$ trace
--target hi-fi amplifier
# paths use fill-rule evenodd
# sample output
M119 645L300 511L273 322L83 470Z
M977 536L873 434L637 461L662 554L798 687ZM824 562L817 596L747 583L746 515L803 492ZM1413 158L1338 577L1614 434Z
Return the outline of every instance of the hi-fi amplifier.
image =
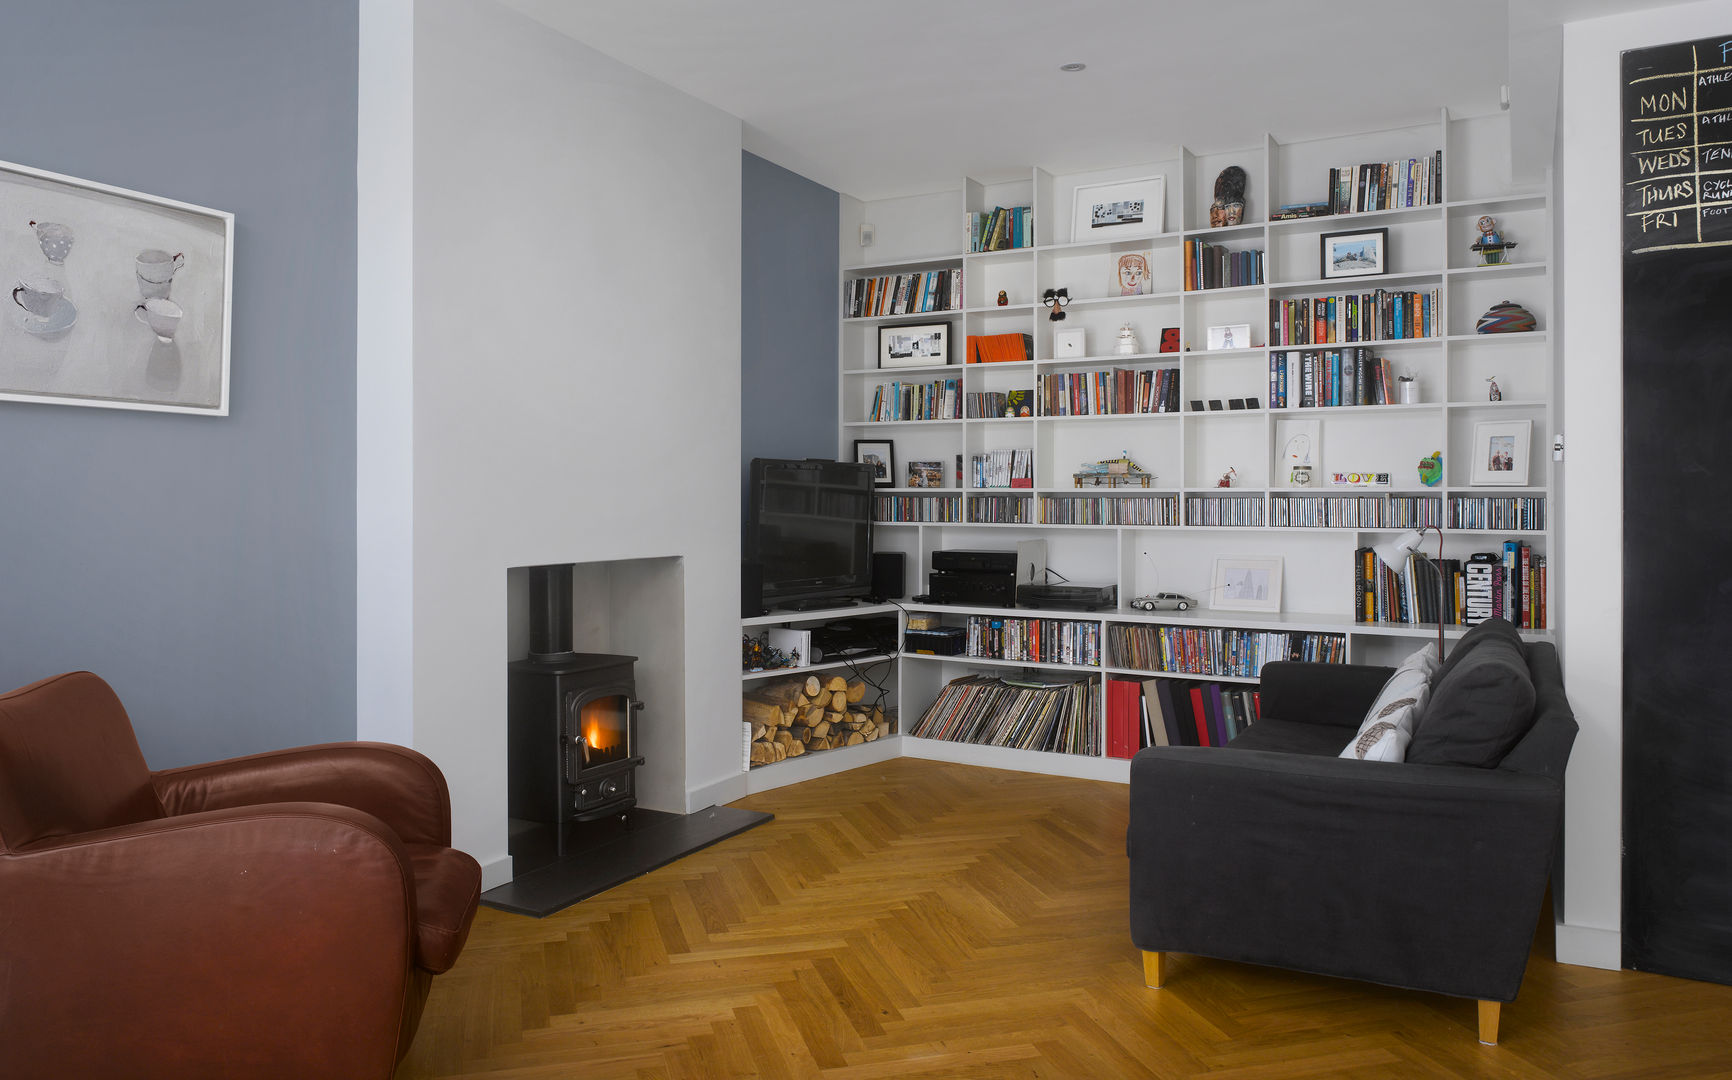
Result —
M939 604L973 605L1011 607L1015 605L1015 571L991 573L956 571L944 571L931 574L929 578L929 602Z
M932 552L932 570L950 572L1004 573L1014 574L1017 566L1017 554L1013 551L971 550L941 550Z

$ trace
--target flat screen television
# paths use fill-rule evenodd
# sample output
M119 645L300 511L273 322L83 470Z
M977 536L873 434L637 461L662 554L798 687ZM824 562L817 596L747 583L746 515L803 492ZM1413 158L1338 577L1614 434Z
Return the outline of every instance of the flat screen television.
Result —
M871 595L871 534L874 470L870 465L815 459L756 459L751 462L747 558L756 563L762 586L762 608L815 608Z

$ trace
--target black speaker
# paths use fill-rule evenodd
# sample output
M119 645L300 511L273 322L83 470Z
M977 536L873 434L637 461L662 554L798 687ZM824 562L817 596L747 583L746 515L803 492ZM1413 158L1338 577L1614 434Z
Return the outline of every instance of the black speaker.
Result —
M760 563L750 560L742 560L741 569L741 618L750 618L764 614L762 587L762 569Z
M899 552L876 552L872 554L871 573L871 599L879 602L902 598L905 594L905 556Z

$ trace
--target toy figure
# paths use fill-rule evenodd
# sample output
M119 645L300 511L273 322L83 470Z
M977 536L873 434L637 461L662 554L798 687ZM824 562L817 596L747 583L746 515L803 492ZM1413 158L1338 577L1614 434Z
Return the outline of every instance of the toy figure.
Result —
M1502 236L1493 217L1486 215L1477 219L1476 226L1480 234L1480 239L1470 246L1470 250L1477 252L1481 255L1481 265L1498 265L1506 262L1508 251L1516 247L1516 243L1506 241Z
M1500 401L1504 399L1500 388L1494 376L1487 379L1489 386L1489 401Z
M1042 303L1051 309L1049 316L1050 321L1063 321L1066 317L1066 313L1063 309L1069 303L1068 288L1047 289L1043 295Z
M1224 488L1230 488L1236 478L1236 469L1230 466L1226 473L1222 475L1217 483L1217 487Z
M999 290L997 297L997 306L1008 306L1008 300L1007 291L1003 290Z
M1441 479L1442 473L1442 458L1441 451L1436 451L1427 458L1422 458L1418 464L1419 479L1424 486L1431 487L1437 486Z

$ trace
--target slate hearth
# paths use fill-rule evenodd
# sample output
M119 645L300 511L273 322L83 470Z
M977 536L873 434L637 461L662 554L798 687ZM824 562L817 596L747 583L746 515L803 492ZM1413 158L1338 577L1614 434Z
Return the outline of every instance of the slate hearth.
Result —
M715 805L691 815L682 815L637 808L601 821L550 823L511 820L510 846L514 880L483 893L480 900L492 908L541 918L658 868L683 856L774 819L772 814Z

